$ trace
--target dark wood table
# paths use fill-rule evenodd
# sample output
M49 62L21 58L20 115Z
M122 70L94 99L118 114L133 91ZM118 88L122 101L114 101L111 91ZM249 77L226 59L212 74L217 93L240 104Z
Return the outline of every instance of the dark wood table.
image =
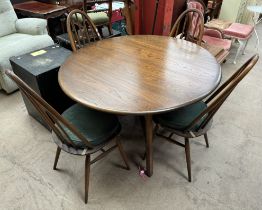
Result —
M146 153L147 175L151 176L153 173L152 140L153 136L153 128L152 115L176 109L198 101L204 98L218 86L221 78L221 69L215 58L205 49L194 44L183 40L177 40L169 37L145 35L136 36L126 36L118 37L97 42L79 50L71 55L61 67L58 76L60 86L65 93L74 100L88 107L102 111L119 114L141 115L145 116L146 133Z
M61 16L66 13L69 9L69 6L64 6L46 3L35 1L26 1L26 2L15 4L13 6L16 12L21 15L26 17L30 17L46 19L48 21L52 18L57 18ZM64 33L65 31L65 30L63 25L61 22L61 24L63 31ZM50 33L49 27L48 25L48 30Z
M40 2L36 1L28 1L26 2L15 4L13 6L16 12L21 14L22 15L32 17L47 19L52 18L58 17L65 13L66 12L68 8L67 6L63 6L45 3Z

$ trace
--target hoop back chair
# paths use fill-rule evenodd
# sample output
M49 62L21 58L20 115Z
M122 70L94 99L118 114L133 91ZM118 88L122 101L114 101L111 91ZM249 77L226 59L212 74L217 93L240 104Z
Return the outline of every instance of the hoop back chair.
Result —
M91 133L88 140L86 133L73 124L68 120L71 116L72 121L76 123L76 120L82 118L78 115L87 116L89 112L83 112L83 109L88 110L87 108L83 107L77 110L82 110L82 113L78 113L76 116L72 115L73 108L79 108L80 105L74 105L63 113L62 116L44 100L26 84L17 76L11 71L7 69L6 75L15 82L18 86L21 92L25 95L40 114L43 119L51 129L54 142L58 145L53 168L55 171L56 169L59 157L61 150L74 155L86 156L85 165L85 203L87 203L88 199L89 180L90 170L90 165L94 163L104 157L110 152L118 147L127 169L129 170L129 166L127 158L122 146L120 140L115 138L119 133L121 128L116 116L95 111L90 110L90 116L99 117L103 119L99 122L95 124L102 127L98 129L100 131L99 136L104 135L103 140L91 141L91 139L95 139L95 132ZM107 127L107 134L101 132L103 124L107 120L106 117L111 120L107 122L112 126ZM91 161L90 155L99 152L97 151L103 152ZM108 149L103 148L113 141L114 139L116 143ZM65 119L64 113L70 116ZM95 127L90 129L96 129ZM81 122L84 123L89 123L87 122Z
M83 0L83 9L85 13L89 16L98 29L98 30L102 36L103 37L104 37L102 29L105 25L108 29L109 35L111 35L113 34L112 27L112 19L113 5L113 1L111 0ZM107 3L109 7L105 8L97 9L96 6L97 4L101 4L102 3ZM95 8L95 9L92 8L96 7ZM91 9L91 10L89 9L90 7Z
M101 40L101 37L96 27L88 15L84 12L78 9L75 9L70 12L67 18L67 29L72 49L74 52L92 42L96 41Z
M188 9L182 13L178 18L175 23L169 35L170 37L174 37L186 40L198 44L196 45L201 45L203 35L204 31L204 19L203 15L199 10L195 9Z
M188 181L191 182L191 166L190 149L189 138L193 138L204 135L206 143L206 147L209 147L209 144L207 134L208 129L211 127L212 119L221 106L234 89L239 83L249 72L257 62L259 58L258 53L252 57L241 67L224 83L210 96L207 100L198 102L178 109L171 112L166 113L154 116L154 120L156 124L156 135L162 137L170 142L185 148L187 166L188 174ZM174 134L185 138L185 143L183 144L176 140L172 138ZM161 131L159 133L160 127L166 131L170 132L170 135L164 135Z

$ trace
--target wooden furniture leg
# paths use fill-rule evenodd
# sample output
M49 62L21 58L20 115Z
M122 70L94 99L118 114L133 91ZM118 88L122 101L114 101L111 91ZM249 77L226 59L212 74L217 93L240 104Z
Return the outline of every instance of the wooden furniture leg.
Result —
M57 165L58 161L60 155L61 149L60 147L57 147L57 150L54 163L53 169L56 170Z
M188 181L191 182L191 161L190 152L190 148L189 139L187 138L185 138L185 146L186 160L187 164L188 176Z
M90 164L91 166L90 161L90 155L88 155L86 156L85 165L85 203L89 202L88 201L88 194L89 184L90 168Z
M145 120L146 134L146 172L147 176L151 177L153 174L153 150L152 146L153 130L152 116L153 115L149 114L145 116Z
M206 144L206 147L209 148L209 145L207 133L205 133L204 136Z

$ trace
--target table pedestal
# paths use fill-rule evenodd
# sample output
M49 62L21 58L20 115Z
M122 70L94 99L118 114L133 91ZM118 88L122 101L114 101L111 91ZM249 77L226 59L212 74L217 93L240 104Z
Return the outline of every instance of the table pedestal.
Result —
M146 138L146 172L147 176L151 177L153 174L153 148L152 144L153 134L153 126L152 115L150 114L146 115L145 116L145 120Z

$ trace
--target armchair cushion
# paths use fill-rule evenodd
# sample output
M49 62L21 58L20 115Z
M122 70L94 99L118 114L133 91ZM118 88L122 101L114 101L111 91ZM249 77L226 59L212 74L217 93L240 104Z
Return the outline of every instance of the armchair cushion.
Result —
M111 114L105 113L90 109L79 104L75 104L65 111L62 116L77 128L80 133L85 137L94 145L98 145L108 140L118 133L121 127L119 122L116 116ZM85 147L82 141L69 130L68 128L64 127L64 128L68 135L75 144L81 148Z
M0 55L0 82L2 87L7 93L11 93L13 91L17 89L17 87L14 82L11 81L4 73L5 69L12 69L9 59L10 57L15 56L21 55L36 50L49 46L53 44L53 41L50 36L46 35L32 36L33 35L15 33L2 37L0 37L0 44L1 48Z
M24 18L22 19L18 19L16 22L16 29L18 33L28 34L33 35L42 35L47 34L47 22L45 19L33 18Z
M237 23L232 23L228 28L224 30L224 34L226 35L240 39L248 39L251 35L254 29L254 27L250 25L243 24Z
M213 28L206 28L205 26L204 35L209 36L210 36L222 39L223 38L223 34L218 30Z
M94 23L97 27L97 25L101 25L108 24L109 22L109 18L105 12L93 12L91 13L87 13L90 18Z
M201 101L196 103L177 109L173 111L162 114L156 115L154 117L154 121L160 124L160 125L182 131L187 128L199 114L207 108L207 105L203 102ZM204 116L197 124L192 131L194 131L199 128L200 124L202 123L205 118Z
M10 4L10 0L0 0L0 37L2 37L6 35L11 34L16 32L15 23L15 22L17 19L17 17L14 11L11 2Z
M231 46L232 41L230 40L218 38L210 36L204 35L203 37L203 41L204 41L208 44L212 46L212 45L215 46L223 48L224 50L228 50L232 47Z

